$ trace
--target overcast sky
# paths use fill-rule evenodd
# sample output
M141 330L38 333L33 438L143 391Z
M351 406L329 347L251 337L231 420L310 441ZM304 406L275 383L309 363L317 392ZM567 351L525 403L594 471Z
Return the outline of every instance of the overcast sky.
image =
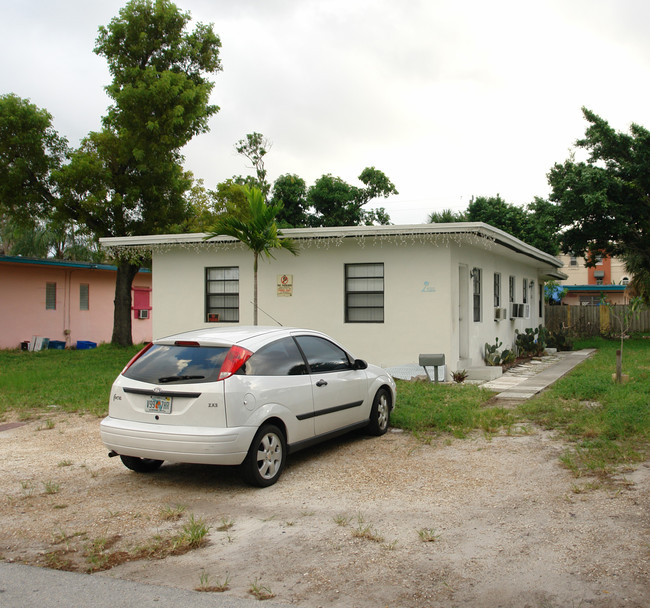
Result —
M554 163L563 161L586 127L580 108L586 106L623 131L634 121L650 128L650 1L641 0L322 0L179 0L176 5L192 14L193 22L212 23L221 40L222 71L216 77L211 101L222 108L210 121L210 132L196 137L185 149L186 166L210 188L233 175L251 173L233 146L249 132L262 132L274 145L265 160L271 182L284 173L296 173L310 184L327 172L359 186L357 177L366 166L376 166L392 180L401 194L369 205L385 206L395 224L422 223L432 210L465 209L471 197L501 195L507 202L522 205L549 194L546 175ZM111 81L104 59L92 53L99 25L107 25L127 2L111 0L0 0L0 94L14 93L51 112L56 130L74 145L90 131L98 129L109 102L102 88Z

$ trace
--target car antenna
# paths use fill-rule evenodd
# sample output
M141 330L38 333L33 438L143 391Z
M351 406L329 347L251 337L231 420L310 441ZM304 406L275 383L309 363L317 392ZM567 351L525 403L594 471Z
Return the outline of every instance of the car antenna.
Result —
M283 324L278 321L268 313L261 308L262 307L257 306L257 309L266 315L270 318L280 326L283 327ZM254 302L252 301L249 302L254 306L255 306Z

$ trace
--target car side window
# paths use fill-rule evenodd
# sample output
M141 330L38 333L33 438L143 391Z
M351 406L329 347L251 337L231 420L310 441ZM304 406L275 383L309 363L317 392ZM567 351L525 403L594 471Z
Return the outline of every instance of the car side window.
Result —
M326 339L315 336L299 336L295 338L306 357L312 374L348 370L353 368L352 362L345 351Z
M302 375L307 374L307 368L303 358L293 339L291 338L284 338L266 345L261 348L251 356L242 368L240 368L239 373L256 376L273 376Z

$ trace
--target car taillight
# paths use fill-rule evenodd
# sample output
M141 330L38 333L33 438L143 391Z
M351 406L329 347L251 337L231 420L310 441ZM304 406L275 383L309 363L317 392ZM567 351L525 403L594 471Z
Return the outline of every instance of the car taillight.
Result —
M199 342L193 341L175 341L174 344L175 346L190 347L198 347L200 346Z
M218 380L224 380L237 372L253 354L252 352L244 348L237 346L232 346L228 352L222 365L219 372Z
M122 371L121 374L123 374L143 355L153 346L153 342L150 342L133 357L127 364Z

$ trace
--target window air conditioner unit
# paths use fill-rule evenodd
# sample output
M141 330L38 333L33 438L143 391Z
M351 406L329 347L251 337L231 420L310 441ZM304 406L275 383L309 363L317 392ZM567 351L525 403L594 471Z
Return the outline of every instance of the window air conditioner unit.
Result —
M147 309L141 309L139 310L138 311L138 319L148 319L149 317L149 310Z
M523 317L524 309L523 310L524 305L523 304L515 303L510 303L510 317L511 319L516 318L521 318Z
M503 320L507 319L507 309L503 308L495 308L494 311L494 319L497 320Z

